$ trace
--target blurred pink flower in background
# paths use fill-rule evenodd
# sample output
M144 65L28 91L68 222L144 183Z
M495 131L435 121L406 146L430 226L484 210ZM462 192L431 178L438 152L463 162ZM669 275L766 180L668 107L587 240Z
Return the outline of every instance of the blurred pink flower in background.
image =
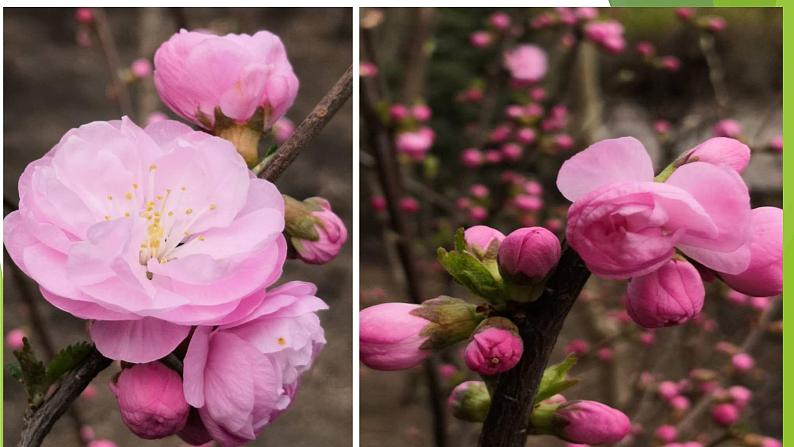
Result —
M170 120L153 124L143 130L124 117L121 121L91 123L69 131L51 151L29 165L19 180L20 208L4 218L5 246L15 263L38 283L45 298L55 306L82 319L94 320L89 331L100 352L109 358L138 363L153 361L173 351L196 324L220 324L242 316L262 299L254 293L279 278L286 255L286 245L282 232L284 224L283 198L272 183L253 177L231 143Z
M470 168L474 168L482 165L483 161L483 155L481 151L472 147L461 152L461 161L464 166Z
M173 111L189 121L210 130L214 128L216 108L224 115L239 124L248 122L259 108L264 108L264 129L269 129L291 106L297 94L299 82L290 64L283 44L277 36L267 31L260 31L253 35L241 34L228 34L224 36L181 30L158 48L154 57L154 81L161 98Z
M150 76L152 71L152 67L151 63L148 59L144 58L139 58L132 62L130 69L131 72L134 77L139 79L146 78Z
M420 209L420 204L415 198L411 197L405 197L400 200L399 204L402 211L411 214L417 213Z
M6 335L5 340L6 346L12 350L17 350L23 348L23 340L26 336L25 330L18 328L14 328L9 331Z
M608 20L600 22L591 22L585 25L584 32L587 39L600 46L610 53L621 53L625 48L626 43L623 35L624 29L621 23L615 20Z
M489 46L493 41L493 37L488 31L484 31L476 31L471 33L469 37L469 41L472 46L476 48L484 48Z
M504 66L509 71L512 78L517 81L527 83L533 83L539 81L545 76L547 69L547 57L545 51L536 45L524 44L511 49L505 52L504 57Z
M93 23L94 19L94 14L91 8L85 7L81 7L76 9L75 14L75 20L82 24L88 24Z
M501 31L507 30L511 24L511 20L509 15L503 12L499 11L492 14L489 18L489 24L495 29Z
M366 78L373 77L377 76L379 71L376 65L371 62L365 61L361 61L359 67L359 72L360 76Z
M736 120L732 119L725 119L717 122L713 127L712 132L715 137L721 137L736 138L740 136L742 132L742 127L740 123Z
M295 127L294 123L290 119L283 117L276 121L273 127L273 132L274 138L278 144L282 144L293 134Z
M406 131L398 133L396 137L396 147L399 152L406 155L411 159L415 161L420 161L424 159L427 153L431 148L435 139L435 133L430 127L423 127L415 131Z
M674 56L665 56L661 58L661 64L664 69L670 72L674 72L678 71L681 67L681 60Z

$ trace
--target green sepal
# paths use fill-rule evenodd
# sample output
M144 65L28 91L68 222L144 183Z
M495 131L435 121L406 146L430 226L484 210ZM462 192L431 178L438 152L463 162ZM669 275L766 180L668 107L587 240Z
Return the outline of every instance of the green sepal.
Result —
M437 250L438 260L450 275L459 283L481 297L494 304L499 304L505 302L509 295L504 281L493 266L489 266L470 251L464 237L463 229L459 229L455 235L455 250L450 252L441 247Z
M535 397L533 402L538 403L570 388L578 383L580 379L573 379L567 376L568 371L576 364L577 358L573 355L569 355L566 359L559 363L546 368L544 372Z
M425 301L421 306L411 311L412 315L427 319L430 323L419 334L427 338L420 348L427 350L435 350L442 349L458 342L468 339L486 315L478 311L478 306L460 299L447 296L439 296L439 297Z
M319 238L319 234L316 228L317 220L311 213L315 205L307 201L302 202L287 195L283 195L285 206L285 231L290 239L300 239L312 241L317 241Z
M28 402L31 407L35 408L39 406L45 397L49 384L47 378L46 368L43 362L38 359L32 349L27 337L23 337L23 347L13 352L18 361L21 374L21 380L25 387L28 398Z

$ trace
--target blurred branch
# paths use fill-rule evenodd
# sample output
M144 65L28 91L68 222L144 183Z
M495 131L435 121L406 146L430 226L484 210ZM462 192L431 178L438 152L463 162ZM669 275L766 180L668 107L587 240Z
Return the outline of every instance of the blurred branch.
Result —
M390 132L383 126L375 106L383 100L378 95L378 87L373 79L361 79L361 106L370 146L372 150L379 181L384 194L391 228L397 234L396 245L399 259L410 298L415 303L421 303L425 296L421 284L421 278L415 264L416 258L412 244L413 239L404 215L399 208L399 202L403 195L403 187ZM447 442L446 425L446 414L434 361L431 357L423 365L429 392L430 404L433 416L434 437L436 447L445 447ZM365 28L362 31L362 44L372 52L369 30Z
M103 8L94 8L95 25L98 38L106 61L110 72L113 88L117 98L122 115L124 115L134 118L132 104L129 92L125 83L119 75L122 67L110 26L108 18Z
M140 8L138 12L138 53L140 57L150 58L158 47L161 42L161 31L166 28L165 22L161 8ZM159 108L160 102L153 80L150 78L138 80L138 93L137 110L139 117L143 120Z
M408 104L423 97L427 65L431 55L428 43L432 33L434 18L434 8L416 8L409 11L414 15L414 22L409 42L405 49L406 59L404 65L402 86L400 95L402 103Z
M270 158L265 159L252 169L260 177L274 182L295 159L299 153L311 140L315 138L352 94L352 64L347 69L311 112L296 128L292 135L281 145L276 153Z
M705 59L708 69L710 82L714 91L715 98L720 116L725 112L728 104L728 96L724 78L724 71L721 60L715 49L715 40L713 34L701 32L698 40L700 49Z
M526 443L528 432L527 428L532 405L541 379L566 317L591 274L577 253L566 245L564 249L558 265L547 281L545 290L542 296L534 302L519 305L509 312L510 319L517 325L524 344L524 353L516 366L508 371L500 374L495 379L495 389L491 396L492 402L487 418L483 426L479 441L480 447L523 447Z
M18 447L39 447L55 423L64 413L92 380L103 370L111 364L111 360L104 357L93 347L85 360L78 368L67 373L56 390L46 398L43 404L35 410L28 410L25 415L24 425Z

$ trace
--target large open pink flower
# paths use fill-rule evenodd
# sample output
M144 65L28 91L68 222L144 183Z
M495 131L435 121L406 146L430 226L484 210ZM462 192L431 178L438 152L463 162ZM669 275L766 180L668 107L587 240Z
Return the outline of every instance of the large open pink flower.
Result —
M8 215L4 222L6 248L16 264L38 283L44 296L51 304L80 318L92 320L91 335L99 350L110 358L137 363L153 361L171 352L188 334L191 325L224 323L244 317L265 298L257 293L280 277L286 253L283 200L275 185L252 176L231 143L172 121L159 122L142 129L124 117L121 121L91 123L69 131L51 151L28 166L19 180L20 209Z
M209 129L214 128L216 108L220 108L222 114L240 124L248 121L259 107L263 107L266 113L264 126L269 129L291 106L297 94L299 82L288 60L285 48L278 36L266 31L259 31L253 35L241 34L230 34L219 36L203 32L192 32L181 30L160 46L154 57L154 81L161 98L172 110L188 120Z
M701 161L689 162L677 168L664 183L655 182L652 161L642 144L634 138L626 137L598 142L566 161L558 174L557 185L562 194L574 203L569 210L566 234L568 242L579 254L594 274L607 278L622 279L648 274L668 262L676 248L705 266L720 272L734 274L747 270L750 260L750 204L748 190L740 176L731 166Z

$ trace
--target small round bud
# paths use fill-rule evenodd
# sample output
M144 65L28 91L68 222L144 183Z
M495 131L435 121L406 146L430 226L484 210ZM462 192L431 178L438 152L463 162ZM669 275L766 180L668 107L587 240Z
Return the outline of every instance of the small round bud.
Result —
M483 422L487 416L490 406L491 400L485 383L478 381L467 381L460 384L453 389L448 399L448 406L455 417L465 421L476 422Z
M15 350L22 349L23 345L23 339L25 338L26 334L24 330L16 328L9 331L6 335L5 340L6 344L11 350Z
M464 359L467 365L471 370L484 375L494 375L512 369L519 361L523 351L523 343L518 333L518 329L510 320L500 317L494 317L486 320L477 328L464 351Z
M515 230L506 237L500 246L498 257L500 270L508 276L522 275L528 278L536 280L544 278L559 260L561 253L561 248L559 240L553 233L543 227L529 227Z
M628 285L625 304L629 316L639 325L646 328L655 328L682 324L698 315L704 305L705 290L700 276L696 268L685 260L672 259L657 270L642 276L632 278Z
M498 252L500 244L505 238L504 234L493 228L483 225L477 225L466 229L464 233L464 238L469 248L478 258L482 259L486 257L495 257Z
M729 403L724 403L713 406L711 413L713 421L717 424L723 426L728 426L732 425L738 421L740 417L740 413L739 409L736 405Z

